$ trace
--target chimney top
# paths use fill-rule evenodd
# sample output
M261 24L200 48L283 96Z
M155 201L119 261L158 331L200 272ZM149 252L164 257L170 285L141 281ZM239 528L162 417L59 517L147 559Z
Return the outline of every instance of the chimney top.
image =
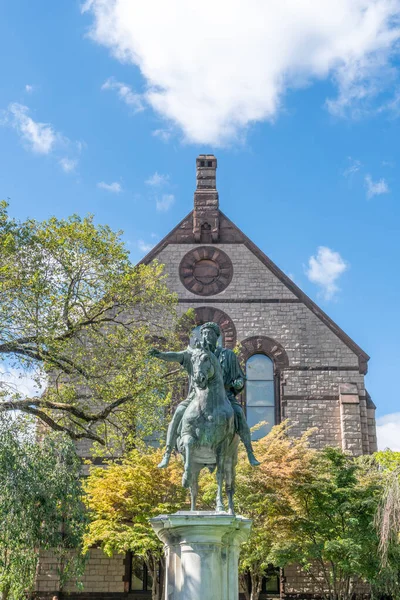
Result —
M216 176L217 160L215 156L211 154L200 154L196 160L196 167L197 189L211 189L216 190Z
M196 242L207 243L218 242L219 236L219 206L218 193L216 187L216 176L217 160L215 156L211 154L200 154L196 160L196 177L197 183L194 198L193 231L194 237Z

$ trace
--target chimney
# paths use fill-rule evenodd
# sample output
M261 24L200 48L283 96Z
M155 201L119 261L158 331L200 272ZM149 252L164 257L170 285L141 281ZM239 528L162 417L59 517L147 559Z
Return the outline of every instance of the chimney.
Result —
M217 160L214 155L200 154L196 160L196 179L197 185L194 198L193 233L196 242L205 243L219 242L219 206L218 193L216 187L216 176Z

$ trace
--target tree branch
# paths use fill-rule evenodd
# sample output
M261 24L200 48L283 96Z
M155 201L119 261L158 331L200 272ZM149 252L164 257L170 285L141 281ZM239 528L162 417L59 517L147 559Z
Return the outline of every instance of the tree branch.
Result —
M69 428L61 425L44 412L35 408L31 406L26 406L20 409L23 412L33 415L41 420L54 430L66 433L74 440L84 439L84 438L93 440L104 446L105 444L104 440L95 434L86 429L83 428L83 433L76 433Z

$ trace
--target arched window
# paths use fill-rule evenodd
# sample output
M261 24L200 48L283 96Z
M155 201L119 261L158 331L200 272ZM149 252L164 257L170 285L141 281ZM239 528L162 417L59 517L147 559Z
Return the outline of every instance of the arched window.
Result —
M246 366L246 405L247 421L250 428L262 421L267 421L267 424L263 426L252 434L252 439L257 440L265 436L275 424L275 396L274 373L274 365L272 360L264 354L254 354L247 359Z

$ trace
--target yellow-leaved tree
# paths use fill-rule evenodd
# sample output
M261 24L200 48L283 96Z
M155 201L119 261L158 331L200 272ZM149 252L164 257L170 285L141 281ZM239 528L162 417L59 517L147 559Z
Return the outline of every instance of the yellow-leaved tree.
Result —
M158 599L162 583L157 576L158 563L163 561L163 546L150 525L149 519L160 514L173 513L184 508L188 500L187 490L181 486L182 469L180 461L173 460L167 469L158 469L157 466L161 459L161 451L146 447L143 451L133 450L120 462L109 463L107 468L93 468L85 484L87 505L91 522L85 538L85 546L88 550L92 545L99 545L107 555L130 551L145 562L152 579L152 596L154 600Z

